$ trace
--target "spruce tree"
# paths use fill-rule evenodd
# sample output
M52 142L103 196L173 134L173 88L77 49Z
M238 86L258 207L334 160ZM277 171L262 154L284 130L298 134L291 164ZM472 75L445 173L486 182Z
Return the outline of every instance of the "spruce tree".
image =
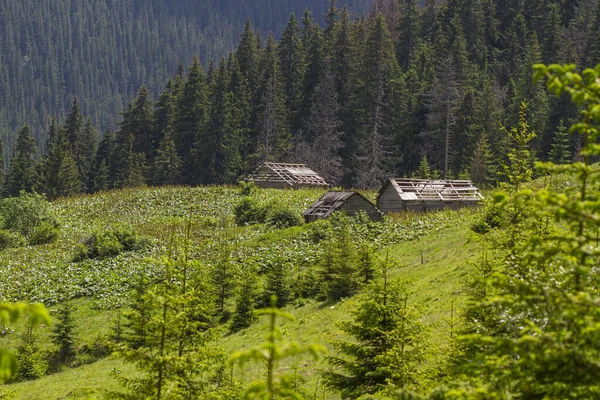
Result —
M3 197L10 197L18 196L21 191L30 192L32 191L36 182L36 162L34 158L36 152L34 139L31 136L31 132L28 124L25 124L19 131L13 157L12 157L7 175L6 176L3 188Z
M153 183L157 185L174 185L179 183L181 174L181 160L177 152L174 141L171 134L167 132L162 139L157 151L153 167Z
M235 304L235 310L233 314L230 329L232 332L236 332L251 326L256 319L255 310L257 305L258 293L258 285L256 279L256 271L250 271L246 274L244 274L244 278L239 286Z
M249 89L251 93L255 93L258 85L259 65L258 67L259 57L259 53L257 45L257 40L249 19L246 22L235 56L236 55L241 72L248 83Z
M338 103L333 76L329 68L315 90L313 103L307 126L307 137L312 140L309 153L304 160L332 186L338 186L341 182L343 174L342 160L339 153L343 145L342 140L341 122L339 118L340 107Z
M327 387L340 393L343 398L357 398L364 395L377 393L389 386L394 385L399 388L417 385L417 368L425 359L424 343L426 336L426 331L418 313L408 302L409 295L405 284L389 280L385 269L383 279L371 284L366 294L352 313L354 320L341 324L342 329L353 341L338 341L333 343L339 355L328 358L329 364L333 367L332 371L323 373Z
M288 151L291 144L287 113L284 102L281 84L281 77L276 50L276 44L272 35L270 35L261 61L260 68L262 72L261 85L258 92L260 95L259 104L256 110L258 124L257 128L258 134L258 140L255 159L259 161L278 159L285 156Z
M92 179L93 170L95 165L95 159L98 143L98 135L91 119L88 118L84 123L76 154L78 154L80 158L77 160L73 159L73 160L78 168L78 174L81 180L83 188L87 191L91 191L93 182Z
M75 340L73 330L74 327L72 318L73 306L68 302L63 302L57 310L56 321L52 330L52 343L56 346L55 357L56 361L61 364L65 363L72 359L76 355L75 344Z
M495 167L493 154L490 148L489 143L485 135L482 135L478 142L472 157L469 173L471 180L477 185L484 187L492 186L496 179L497 172Z
M117 156L115 149L116 145L114 132L110 131L107 131L100 142L95 159L94 171L92 175L94 180L94 191L105 190L112 188L114 184L115 172L113 159Z
M198 173L195 155L192 150L199 139L203 136L206 126L208 106L207 97L206 78L204 70L199 60L196 56L190 69L181 95L178 101L174 124L173 137L180 157L182 161L182 183L193 184L198 184Z
M562 119L555 133L551 151L549 154L549 158L553 163L558 164L568 164L571 162L570 139L569 133L566 128L563 121Z
M420 16L418 6L416 0L400 0L400 20L398 26L399 31L398 34L399 35L396 48L396 54L400 67L407 68L412 58L414 57L415 51L421 39L420 34L421 29L420 24Z
M420 163L418 168L413 175L414 178L421 179L430 179L432 178L432 174L431 167L429 163L426 155L423 155L423 156Z
M285 104L288 110L290 119L288 124L294 134L300 127L299 115L302 90L302 84L305 68L305 50L302 43L301 30L294 14L292 14L279 42L278 46L283 84L283 93L285 100Z
M400 76L392 41L383 17L381 13L371 24L368 35L365 49L362 82L366 83L360 123L360 130L358 138L360 144L357 159L357 187L368 188L377 187L385 181L393 168L394 144L394 137L396 133L398 110L398 97L392 82Z

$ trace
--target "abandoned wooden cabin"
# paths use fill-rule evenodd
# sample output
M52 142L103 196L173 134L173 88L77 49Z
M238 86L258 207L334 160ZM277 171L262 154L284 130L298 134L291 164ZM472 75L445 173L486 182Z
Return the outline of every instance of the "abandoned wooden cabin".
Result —
M328 183L320 176L315 172L303 164L290 164L284 163L264 162L256 171L245 179L246 182L254 182L257 187L282 189L291 188L291 189L329 187Z
M475 186L468 180L430 180L408 179L391 179L380 189L377 199L377 208L386 214L391 213L399 213L405 211L427 211L448 208L456 209L470 206L478 204L483 197Z
M379 221L383 214L377 209L373 203L357 192L328 192L323 196L306 211L304 213L305 222L311 222L319 219L323 219L331 216L334 212L339 211L345 212L348 216L353 216L362 211L366 213L373 221Z

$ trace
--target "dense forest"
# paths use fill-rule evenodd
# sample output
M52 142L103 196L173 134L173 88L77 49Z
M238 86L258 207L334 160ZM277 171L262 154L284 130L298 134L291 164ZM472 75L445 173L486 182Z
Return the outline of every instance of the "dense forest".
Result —
M0 5L0 136L8 148L12 148L15 130L25 122L30 123L39 149L43 149L45 136L50 126L52 115L65 116L75 95L79 98L83 111L102 130L115 127L116 117L144 83L154 95L159 92L169 76L175 73L180 62L191 63L193 55L198 55L205 65L223 56L238 43L240 31L248 17L261 32L272 31L279 35L291 11L299 13L307 7L313 10L317 21L323 24L327 5L327 0L184 1L129 0L123 1L106 0L90 2L79 0L1 0ZM369 6L368 0L345 1L354 12L365 12Z
M289 19L278 41L247 22L236 49L205 69L198 57L187 67L181 64L154 100L150 89L166 76L150 78L157 70L147 63L138 64L136 82L145 83L120 117L107 111L120 128L103 136L96 155L93 150L99 136L94 126L99 114L87 112L78 96L66 118L53 121L47 134L27 127L34 138L49 138L37 147L47 149L42 161L66 170L76 164L79 182L64 184L69 187L38 188L51 196L145 184L195 184L232 183L262 160L299 161L308 163L335 186L377 187L388 176L431 175L449 177L470 177L479 184L494 184L501 161L506 159L508 142L505 128L517 125L522 102L527 102L527 118L536 136L531 157L542 160L567 161L582 144L569 139L565 129L579 113L566 96L548 95L540 84L531 83L532 65L538 62L570 62L593 66L600 58L597 40L600 16L598 1L476 2L455 0L438 5L434 0L422 6L412 1L376 3L378 12L367 17L351 15L349 9L330 4L323 29L309 11ZM39 184L40 179L4 191L13 193ZM80 84L93 85L104 80L80 78ZM193 54L193 46L181 44L187 55ZM77 71L110 71L82 66ZM54 148L64 141L69 145L57 153ZM35 158L35 149L30 148L26 157ZM88 92L74 87L71 93Z

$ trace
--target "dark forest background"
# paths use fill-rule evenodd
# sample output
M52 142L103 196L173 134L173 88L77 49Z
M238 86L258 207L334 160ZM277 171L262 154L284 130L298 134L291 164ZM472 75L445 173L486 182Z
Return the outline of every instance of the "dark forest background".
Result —
M264 6L220 3L218 7L179 2L177 8L155 3L96 3L73 3L60 12L15 2L3 12L4 41L16 56L3 61L2 85L12 81L14 87L2 91L7 133L24 123L16 153L9 148L14 141L8 137L6 155L21 160L8 173L5 195L35 188L51 197L145 184L231 184L264 160L306 162L334 185L376 188L389 176L468 178L483 186L496 184L498 171L511 146L507 130L526 122L536 135L530 145L533 159L569 162L582 144L570 138L566 129L580 112L567 96L549 96L541 83L532 84L532 64L572 62L585 67L600 62L600 8L598 0L450 0L446 1L378 0L364 14L365 4L351 4L349 8L332 1L290 15L287 10L307 4ZM233 22L240 25L250 17L239 36L217 16L231 10ZM284 26L272 35L265 26ZM216 31L199 33L203 25ZM53 14L58 22L47 22Z
M246 20L250 18L254 26L265 34L272 31L279 36L291 12L301 13L307 7L313 10L316 22L323 23L328 4L327 0L181 0L173 1L151 0L0 0L0 136L8 148L12 145L17 128L27 121L30 125L39 148L43 149L52 116L62 117L69 111L74 96L78 97L83 112L90 117L101 131L116 127L116 117L133 97L141 85L145 84L153 95L158 94L168 78L174 74L180 61L188 65L196 54L207 67L209 60L217 60L233 48L239 41L239 35ZM352 12L363 13L370 9L370 0L350 0L339 3L347 4Z

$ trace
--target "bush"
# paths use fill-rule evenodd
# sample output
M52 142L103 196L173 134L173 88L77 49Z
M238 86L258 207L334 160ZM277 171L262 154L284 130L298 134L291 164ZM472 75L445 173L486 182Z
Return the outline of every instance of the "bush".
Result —
M277 228L285 228L295 226L301 226L304 222L303 216L299 213L291 208L281 203L274 203L269 206L266 210L266 215L265 222Z
M504 220L504 210L503 205L498 203L493 200L489 200L491 201L486 201L483 213L480 218L473 223L471 227L472 231L479 234L484 234L494 229L500 228L506 224Z
M260 223L267 223L278 228L283 228L302 225L304 222L303 217L296 211L282 203L278 202L273 202L261 205L252 197L244 196L238 203L234 209L235 220L237 225L246 225Z
M39 245L44 244L51 243L57 240L60 231L57 225L52 223L48 221L43 221L33 229L33 231L29 240L29 245Z
M87 259L114 257L124 251L131 251L140 249L146 246L148 242L145 238L141 238L134 232L126 228L118 227L109 231L101 232L95 232L77 248L73 261L77 262Z
M46 228L40 228L43 230L50 226L57 230L59 225L56 219L52 214L48 203L43 195L21 192L20 197L5 198L0 204L0 214L3 220L4 228L20 234L29 240L35 235L36 229L44 223L48 224ZM38 231L37 235L43 235Z
M266 214L264 208L259 205L256 200L248 196L244 196L238 203L234 208L234 212L236 224L241 226L251 224L264 222Z
M21 235L17 233L4 229L0 229L0 250L5 250L3 249L18 247L22 246L26 244L25 238Z
M256 186L254 182L248 182L240 181L239 184L240 190L240 194L244 196L251 196L257 192L258 191L258 187Z

